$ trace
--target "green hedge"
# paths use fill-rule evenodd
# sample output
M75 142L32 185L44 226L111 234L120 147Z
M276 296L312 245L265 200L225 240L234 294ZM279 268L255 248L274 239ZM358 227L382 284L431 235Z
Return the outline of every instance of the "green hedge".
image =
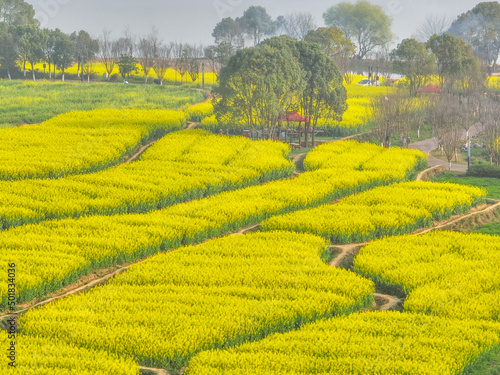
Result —
M500 178L500 166L490 165L472 165L468 170L466 174L467 176L476 177L481 177Z

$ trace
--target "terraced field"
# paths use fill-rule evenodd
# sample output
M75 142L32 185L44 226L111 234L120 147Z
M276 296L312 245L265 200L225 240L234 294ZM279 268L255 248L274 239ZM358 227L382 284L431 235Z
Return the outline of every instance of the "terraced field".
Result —
M288 158L290 149L282 143L210 134L199 130L178 130L189 118L196 121L210 113L206 104L174 110L102 109L61 115L36 126L0 130L0 136L19 140L4 162L0 158L1 188L0 274L5 276L0 292L4 332L0 332L0 344L12 357L0 362L1 374L139 374L142 368L164 369L174 374L473 374L500 346L500 276L500 238L495 236L431 230L441 221L458 220L469 213L480 213L490 204L483 189L459 184L411 181L426 165L426 157L418 151L350 141L331 142L314 148L303 160L304 172L296 171ZM133 162L122 163L140 144L159 138ZM336 244L347 245L353 264L336 260ZM93 277L97 285L86 292L71 293ZM94 148L102 150L95 159L85 158ZM45 304L47 298L65 293L69 295ZM384 297L397 311L384 311ZM43 156L39 161L29 157L31 153ZM75 152L75 144L81 143L82 152Z

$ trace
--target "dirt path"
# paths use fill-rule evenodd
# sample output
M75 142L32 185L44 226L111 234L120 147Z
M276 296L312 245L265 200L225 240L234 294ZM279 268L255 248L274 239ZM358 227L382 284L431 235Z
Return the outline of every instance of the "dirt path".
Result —
M121 164L119 164L115 165L114 167L121 165L126 164L138 159L146 150L159 140L159 139L152 141L144 145L139 147L133 154L128 157L127 156Z
M436 165L421 172L417 175L416 180L419 181L427 181L434 175L446 170L444 166L440 165Z
M256 231L260 229L260 224L257 224L255 225L240 229L238 232L232 234L233 236L242 235L246 234L247 233Z
M140 370L144 371L148 371L149 373L153 373L159 375L169 375L171 374L167 371L163 369L150 368L148 367L140 366Z
M72 295L77 294L104 283L113 277L122 273L134 265L142 263L149 259L151 257L148 257L128 264L118 265L109 269L99 270L95 270L92 274L81 277L78 281L50 294L44 296L44 300L39 302L35 301L31 301L23 304L18 304L19 310L12 314L5 312L7 311L0 312L0 322L14 315L20 315L26 313L31 309L36 308L57 300L65 298ZM243 235L246 233L257 231L260 227L260 223L252 226L241 228L238 232L230 234L234 236Z
M300 174L303 169L303 162L307 154L308 153L302 153L298 154L292 155L288 158L294 164L296 169L294 172L294 176L296 176Z
M394 296L390 295L376 293L372 293L376 301L378 306L379 306L377 310L382 311L384 311L394 309L398 307L398 304L402 302L402 300Z
M39 307L49 303L81 292L103 283L115 276L123 272L137 262L135 262L121 266L117 266L117 269L105 274L102 276L98 276L94 273L80 278L78 282L67 286L62 289L63 294L55 295L62 290L60 290L45 296L49 298L39 302L30 302L18 305L21 309L12 314L4 312L0 317L0 322L13 315L18 315L26 313L31 309Z
M367 243L362 243L360 244L333 245L329 247L332 249L337 250L338 254L329 264L331 267L335 267L339 268L342 264L347 258L354 258L359 252L361 248L367 245Z
M199 122L189 122L188 120L186 127L185 125L184 129L194 129L201 125L201 123Z
M469 213L460 215L455 215L449 219L433 223L432 227L418 229L411 234L419 235L424 234L434 230L439 230L468 219L472 217L483 215L500 207L500 201L495 201L491 200L494 204L485 204L471 209ZM333 267L341 267L346 260L350 257L353 258L358 254L362 247L366 246L368 242L363 243L340 245L333 245L329 247L335 250L339 254L328 264Z
M428 228L417 229L413 234L424 234L434 230L444 229L448 227L473 217L482 215L494 210L500 207L500 201L489 200L494 204L485 204L471 209L468 214L460 215L455 215L449 219L434 223L432 227Z
M34 301L24 304L17 305L22 309L13 314L9 314L4 311L0 318L0 322L13 315L19 315L24 313L31 309L81 292L104 283L113 277L125 271L133 265L146 261L149 257L131 263L114 267L108 272L105 270L96 270L92 274L81 277L78 282L67 286L61 290L52 293L46 296L48 299L38 302ZM500 201L488 200L494 204L487 204L474 208L467 214L461 215L457 215L449 219L439 222L435 222L432 227L419 229L412 233L418 235L427 233L433 230L439 230L468 219L475 216L483 215L496 209L500 208ZM363 247L369 243L365 243L338 245L329 246L339 254L328 264L333 267L340 267L346 262L351 262ZM259 230L260 224L251 226L242 228L237 232L230 235L242 235L248 232ZM62 291L64 294L56 295Z

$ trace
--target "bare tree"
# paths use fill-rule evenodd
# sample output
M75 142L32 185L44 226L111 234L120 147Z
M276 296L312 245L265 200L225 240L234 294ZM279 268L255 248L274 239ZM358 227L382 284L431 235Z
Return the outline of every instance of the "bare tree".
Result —
M425 21L418 27L417 32L417 36L420 42L424 42L428 41L433 35L440 35L447 31L451 25L451 21L444 15L432 15L427 17Z
M96 64L92 61L88 61L90 62L85 63L82 68L83 70L83 75L86 75L87 77L87 82L90 83L90 76L94 74L96 70Z
M155 49L158 44L158 30L153 26L151 33L147 37L143 37L139 39L137 46L138 60L142 67L144 72L145 78L145 83L147 83L149 73L153 67L155 55Z
M446 157L449 164L449 168L451 171L451 162L454 157L456 161L458 150L463 142L463 130L462 123L460 119L460 109L461 105L457 97L450 95L444 95L437 101L433 111L432 119L433 125L433 131L438 141L441 150Z
M201 45L194 45L189 46L188 50L189 62L189 67L188 72L193 82L196 82L199 76L200 72L200 61L204 56L204 47Z
M311 13L307 12L299 12L297 13L290 13L284 16L278 17L278 31L290 36L296 39L300 40L304 40L309 31L317 28L316 22L314 17Z
M374 118L375 124L373 132L382 146L386 148L390 146L390 140L392 135L398 131L399 121L395 116L398 100L396 96L390 98L386 97L380 97L373 99L371 107L372 118Z
M136 47L135 36L131 32L128 26L124 31L122 36L114 42L114 55L119 57L124 56L135 57Z
M172 44L168 45L159 42L155 49L155 54L153 64L153 68L159 80L161 85L163 85L163 81L168 70L172 65L172 54L173 46Z
M483 115L481 118L481 122L483 137L487 154L489 156L491 166L494 161L497 166L500 161L500 152L498 144L498 139L500 139L500 101L496 100L488 100L485 105Z
M420 138L421 132L422 127L424 124L429 122L429 118L431 114L431 110L433 107L433 99L435 99L431 97L425 98L422 97L418 98L413 98L412 108L411 111L411 115L413 119L413 125L417 132L417 138Z
M181 77L181 86L183 83L185 74L189 71L191 62L190 57L190 48L191 48L188 44L178 43L174 43L172 47L172 54L175 60L174 61L175 66Z
M119 56L117 45L115 41L111 37L111 32L105 29L99 38L99 51L100 61L104 66L109 80L112 73L116 64L116 62Z

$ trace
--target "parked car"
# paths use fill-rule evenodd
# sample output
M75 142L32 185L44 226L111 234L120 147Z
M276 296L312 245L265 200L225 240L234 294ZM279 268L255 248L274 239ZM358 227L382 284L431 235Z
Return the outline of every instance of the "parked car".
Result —
M357 85L368 86L377 86L379 85L379 81L375 79L371 78L373 79L367 78L365 78L363 79L357 83Z

